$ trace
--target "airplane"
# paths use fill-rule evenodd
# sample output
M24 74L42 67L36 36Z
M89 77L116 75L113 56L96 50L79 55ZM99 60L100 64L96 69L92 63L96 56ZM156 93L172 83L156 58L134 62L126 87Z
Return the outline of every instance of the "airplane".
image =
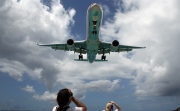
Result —
M51 49L59 50L70 51L74 51L74 53L80 53L79 58L80 59L73 59L76 61L89 61L89 63L93 63L95 61L107 61L106 58L105 54L108 53L110 54L110 52L116 52L130 51L133 49L147 48L145 47L138 47L134 46L120 45L118 40L113 40L112 43L105 42L100 40L99 38L100 32L100 28L102 23L103 13L102 7L98 4L96 3L94 3L90 5L87 10L86 22L87 28L86 40L80 41L75 41L72 39L68 39L66 43L52 44L39 44L37 43L38 46L45 46L53 48ZM102 54L102 55L101 59L96 59L96 55L98 54ZM83 55L81 54L87 54L87 59L83 59Z

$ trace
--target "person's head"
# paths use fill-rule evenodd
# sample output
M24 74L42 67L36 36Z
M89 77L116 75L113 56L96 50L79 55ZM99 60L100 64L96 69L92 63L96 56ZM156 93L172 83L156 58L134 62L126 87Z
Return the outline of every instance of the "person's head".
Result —
M113 104L110 102L109 101L106 105L105 111L112 111L113 109Z
M70 104L72 96L73 96L73 93L71 92L72 91L66 88L65 88L63 89L62 89L58 92L57 97L57 101L58 105L62 108L65 106Z

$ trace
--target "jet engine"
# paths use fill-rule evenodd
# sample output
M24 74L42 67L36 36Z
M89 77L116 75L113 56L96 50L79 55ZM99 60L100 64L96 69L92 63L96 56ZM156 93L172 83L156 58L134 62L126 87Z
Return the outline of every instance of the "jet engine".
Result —
M68 50L74 50L74 40L72 39L68 39L67 42L67 46Z
M112 52L114 52L118 49L119 45L119 41L118 40L114 40L111 45L111 48L110 48Z

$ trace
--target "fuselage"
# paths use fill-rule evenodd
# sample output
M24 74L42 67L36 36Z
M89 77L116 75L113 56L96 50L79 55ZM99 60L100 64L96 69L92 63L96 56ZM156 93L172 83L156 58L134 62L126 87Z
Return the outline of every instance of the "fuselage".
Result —
M99 43L100 27L102 23L103 13L102 7L96 3L92 4L88 7L86 20L87 30L87 38L86 42L87 46L87 58L90 63L92 63L96 58L97 53L98 51Z

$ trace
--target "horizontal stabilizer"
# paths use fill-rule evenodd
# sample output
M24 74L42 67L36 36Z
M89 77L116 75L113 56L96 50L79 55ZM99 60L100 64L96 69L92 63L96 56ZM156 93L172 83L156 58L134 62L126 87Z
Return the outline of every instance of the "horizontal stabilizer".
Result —
M79 59L81 60L77 59L74 59L74 61L89 61L86 59Z
M94 61L97 62L104 62L109 60L107 60L95 59ZM74 59L74 61L88 61L88 59L79 59L81 60L77 59Z
M107 60L96 59L95 62L100 62L109 61Z

